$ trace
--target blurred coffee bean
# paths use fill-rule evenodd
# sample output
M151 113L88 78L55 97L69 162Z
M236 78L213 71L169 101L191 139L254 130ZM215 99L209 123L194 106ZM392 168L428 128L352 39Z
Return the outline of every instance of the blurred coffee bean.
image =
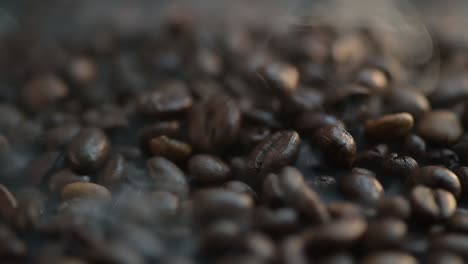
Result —
M104 186L108 187L114 185L112 184L116 183L125 177L125 172L126 166L125 168L126 163L125 158L120 154L116 153L111 155L106 164L103 168L99 176L98 182Z
M341 179L340 188L343 193L348 197L361 203L368 205L376 205L384 195L384 190L381 184L372 172L367 170L358 168L354 168L351 173L345 176Z
M245 150L250 150L255 146L262 141L271 134L271 130L267 127L261 126L255 126L251 127L247 127L242 129L240 133L239 138L240 142Z
M387 112L392 113L406 112L412 115L415 119L419 119L423 114L429 111L431 107L429 102L425 96L421 93L415 89L403 87L399 88L390 89L388 93L383 97L384 104Z
M255 202L258 198L256 193L251 187L244 183L240 181L229 181L225 183L224 183L222 187L227 190L238 193L245 194L249 195Z
M69 91L67 86L59 79L55 76L51 75L40 75L34 77L26 83L23 89L22 94L22 101L30 110L37 111L56 103L58 101L68 96Z
M334 253L333 255L321 257L316 260L318 264L351 264L355 263L355 261L352 255L348 254L343 252L343 253L337 252L339 253Z
M67 169L63 169L53 174L50 178L48 182L48 190L52 193L58 193L62 190L64 186L70 183L77 182L90 182L90 177L86 176L80 176L72 172L71 170Z
M458 155L453 151L449 149L444 148L440 149L436 149L430 150L426 153L425 158L427 163L428 161L430 164L444 166L450 169L454 169L458 167L460 163L460 160L458 156Z
M355 157L356 153L356 144L353 137L343 128L338 126L327 126L322 128L315 132L314 137L316 143L319 147L324 153L331 162L347 168L352 166L354 162Z
M188 162L188 171L191 176L197 181L202 183L209 184L224 182L228 180L231 176L231 170L227 164L226 164L220 159L214 156L201 154L199 155L192 156Z
M296 90L299 79L299 73L297 69L292 65L281 63L273 63L266 66L260 70L259 75L261 79L266 86L266 88L280 95L292 95Z
M11 230L6 224L0 224L0 257L4 260L11 259L15 260L15 258L22 257L26 255L28 249L27 244L18 238L14 232L14 230ZM14 263L20 259L16 259Z
M341 121L334 116L319 112L304 112L296 119L295 126L299 131L309 133L313 133L317 130L323 127L331 125L343 127L344 129L345 125Z
M147 167L151 178L153 182L153 186L148 186L156 189L154 190L166 191L170 192L181 198L187 197L189 190L188 182L182 170L176 165L170 161L162 157L153 157L147 161Z
M355 166L365 168L374 171L379 171L383 169L383 164L385 160L388 155L388 149L389 151L388 145L384 144L380 144L370 149L361 151L362 152L357 153L356 157Z
M26 181L31 184L36 185L40 184L48 175L56 170L60 169L64 166L63 157L61 153L56 151L46 152L41 155L37 157L28 164L25 170Z
M409 134L404 140L403 145L404 151L411 155L413 155L417 157L421 157L424 153L426 150L426 144L424 140L419 136L414 134Z
M368 87L377 92L381 92L382 91L386 88L388 84L388 80L387 77L384 72L380 71L379 69L373 68L364 68L358 73L357 80L358 83L366 87Z
M304 251L304 241L301 235L292 235L281 241L279 252L281 262L286 263L304 264L309 263L306 255Z
M417 161L411 157L407 156L400 156L395 153L391 153L386 156L383 162L382 166L386 174L397 177L405 178L415 170L419 168Z
M180 123L177 121L165 121L159 122L154 124L145 126L138 131L138 136L140 144L144 150L149 150L149 141L154 138L164 135L171 137L175 137L180 131Z
M141 112L147 115L160 117L183 112L191 108L193 100L185 84L180 82L174 81L175 82L162 83L158 88L151 92L142 95L139 100L139 107Z
M324 98L321 92L315 89L304 87L300 87L290 96L286 97L283 102L283 109L287 112L292 114L304 112L309 111L320 110L322 107L324 102Z
M333 219L354 218L358 217L359 218L364 216L364 213L362 208L357 204L349 202L332 202L328 204L328 211L331 216Z
M366 231L361 239L361 242L364 247L368 249L382 249L396 247L400 244L400 242L406 235L408 229L405 222L401 220L394 218L382 218L384 219L375 220L369 223Z
M432 105L440 107L443 106L450 106L458 103L468 99L468 79L464 75L460 74L459 75L449 76L443 76L439 82L438 86L428 97Z
M370 254L365 256L360 263L365 264L385 264L389 263L412 264L417 264L418 262L416 258L406 253L398 251L382 251L373 253Z
M47 131L46 138L46 146L48 150L56 150L60 149L65 148L80 131L80 126L74 123L70 123L68 124L64 124L51 129Z
M74 182L66 184L62 189L61 194L64 200L68 200L76 198L90 198L101 199L106 201L111 199L111 193L104 187L93 183L85 182Z
M386 197L382 199L378 207L378 212L379 216L386 217L392 217L402 219L408 219L411 215L411 207L409 201L405 198L401 196L393 196L391 197Z
M269 234L276 236L280 236L284 235L289 234L298 228L299 222L299 216L293 208L288 208L288 207L276 209L270 209L266 207L260 207L255 210L255 222L258 227Z
M383 116L378 119L374 120L368 120L365 125L365 131L368 136L373 138L380 139L390 139L395 138L402 137L408 134L411 130L414 124L414 120L411 114L407 113L398 113L394 114L388 114Z
M456 232L467 233L468 235L468 214L457 211L451 218L448 222L447 224L447 228L451 231Z
M178 209L179 203L179 198L171 193L170 192L162 191L155 191L148 193L145 198L151 203L155 206L158 216L165 215L175 215Z
M430 253L426 260L428 264L442 264L446 263L457 264L463 264L464 262L463 257L459 255L454 253L446 252L440 251L442 252L434 252Z
M68 66L68 74L73 83L80 84L84 84L92 82L96 79L98 72L95 62L90 58L82 56L82 57L73 58Z
M42 192L37 189L33 188L26 188L16 192L18 204L14 218L14 226L20 230L29 230L34 229L38 227L44 214L47 198Z
M80 173L94 173L103 166L109 155L110 151L110 143L106 135L102 130L94 128L88 128L80 131L78 135L73 139L68 148L67 154L68 160L73 169Z
M241 113L235 101L228 97L223 95L214 95L205 101L194 106L190 113L188 121L188 135L194 147L203 151L214 152L218 152L225 148L235 141L239 132L241 121Z
M414 216L419 219L426 222L448 220L454 213L456 209L457 203L453 194L445 190L441 189L431 189L421 185L417 185L419 186L414 187L410 194L409 198Z
M430 247L431 251L444 251L459 254L464 258L468 257L467 248L468 250L468 236L464 234L449 233L445 233L440 235L435 236L431 241Z
M420 184L428 186L432 188L441 188L450 191L456 198L460 197L462 189L461 184L456 174L449 170L443 167L437 166L424 166L417 169L407 178L407 182L409 186L414 186Z
M336 179L332 176L324 175L320 175L315 177L311 180L307 182L308 185L315 190L319 191L326 191L335 189L337 187L337 183Z
M461 137L463 133L463 129L459 119L458 118L455 113L447 110L434 110L423 115L418 125L417 129L419 134L426 140L435 144L446 145L450 145L454 143Z
M2 184L0 184L0 216L7 221L11 219L15 213L17 206L18 208L18 203L16 199L6 186Z
M179 161L183 161L187 159L191 155L192 151L191 146L181 141L174 139L169 138L164 135L154 138L149 141L151 153L156 156L161 156L175 162Z

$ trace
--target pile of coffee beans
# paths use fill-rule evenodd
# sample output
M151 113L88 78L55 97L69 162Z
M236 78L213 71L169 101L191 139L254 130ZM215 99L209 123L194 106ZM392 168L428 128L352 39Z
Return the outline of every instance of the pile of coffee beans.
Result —
M468 259L468 134L463 133L468 124L468 46L433 36L439 48L428 61L421 63L402 59L385 45L378 33L365 28L344 32L325 25L303 26L278 35L262 24L238 27L231 25L218 30L199 27L186 17L172 16L151 32L122 33L117 29L101 27L92 32L76 32L66 38L56 38L25 30L8 33L0 38L0 263L36 264L255 263L271 264L334 263L432 263L465 263ZM440 69L438 81L433 81L435 67Z

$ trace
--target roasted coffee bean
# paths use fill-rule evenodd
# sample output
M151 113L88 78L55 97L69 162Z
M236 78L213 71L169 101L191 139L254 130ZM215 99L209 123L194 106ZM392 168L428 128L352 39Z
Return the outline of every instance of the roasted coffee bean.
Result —
M249 195L254 201L258 199L256 192L249 186L246 184L240 181L229 181L224 184L223 185L222 187L227 190L238 193L245 194Z
M357 82L362 85L366 87L368 87L375 91L380 92L384 90L387 86L388 85L388 81L387 77L384 72L380 71L379 69L371 68L364 68L358 73Z
M303 233L303 238L305 242L306 250L311 250L312 252L316 250L325 250L329 251L339 249L344 249L353 245L364 233L366 231L367 225L366 221L360 218L347 218L345 219L332 221L320 226L308 230Z
M383 162L382 166L386 174L393 176L406 178L410 174L419 167L417 161L411 157L407 156L400 156L395 153L391 153L386 156Z
M80 129L80 126L76 124L72 123L68 124L64 124L56 127L48 131L47 130L46 139L46 145L47 149L52 150L56 150L61 149L67 146L75 136L79 133Z
M297 213L294 209L287 207L274 210L264 207L255 209L255 221L257 226L262 230L268 233L276 236L280 236L288 234L292 232L298 228L299 222L299 217Z
M13 220L14 226L20 230L29 230L34 229L38 227L45 210L46 202L47 197L43 193L37 189L33 188L27 188L19 191L15 193L18 201L18 206Z
M296 90L299 79L299 73L297 69L292 65L280 63L272 63L261 69L259 73L262 81L263 81L267 88L280 95L292 95Z
M387 156L389 147L385 144L380 144L370 149L359 152L356 157L355 166L365 168L374 171L378 171L382 169L384 161Z
M248 195L242 194L220 189L205 189L195 194L194 201L194 210L198 220L202 223L209 223L221 219L229 219L242 224L250 221L253 208L253 200Z
M351 173L345 176L341 179L340 186L341 191L347 196L352 199L367 205L376 205L384 195L384 190L380 182L376 178L374 174L370 171L364 169L354 168Z
M111 199L111 193L104 187L93 183L85 182L74 182L65 185L62 189L61 193L63 200L68 200L76 198L92 198L106 201Z
M247 165L250 172L254 176L253 182L257 184L270 172L274 172L282 168L295 162L299 151L300 138L298 133L290 130L276 132L271 135L258 144L250 153L248 157Z
M406 253L397 251L380 251L382 252L378 252L372 253L364 257L360 263L365 264L387 264L391 263L412 264L417 264L418 262L416 258Z
M440 107L443 106L451 106L468 99L468 79L462 74L457 75L453 74L453 76L443 76L439 82L438 86L428 97L432 105Z
M267 127L261 126L255 126L253 127L248 127L243 129L240 133L239 138L240 142L245 150L250 150L266 138L271 134L271 130Z
M197 181L203 183L209 184L223 182L227 181L231 175L231 171L228 165L226 164L220 159L214 156L201 154L199 155L192 156L188 162L188 171L191 176Z
M319 112L304 112L295 120L295 125L298 130L303 132L312 133L321 128L327 126L332 125L339 126L344 128L346 126L341 121L334 116Z
M181 198L187 197L189 191L188 183L186 178L182 170L176 165L170 161L162 157L153 157L147 161L147 167L149 171L151 177L153 181L153 187L155 190L166 191L170 192Z
M456 174L449 170L443 167L437 166L424 166L414 171L407 179L409 186L414 186L420 184L428 186L432 188L441 188L450 191L456 198L460 197L461 191L461 184Z
M468 190L468 167L462 166L460 167L454 171L456 175L457 175L461 185L462 193L465 194Z
M270 262L274 260L276 247L270 239L264 235L260 233L256 232L252 232L246 235L241 241L240 248L241 251L245 252L249 255L253 256L260 261L266 262Z
M378 212L379 216L386 217L392 217L402 219L408 219L411 215L411 207L409 201L405 198L401 196L395 196L391 197L386 197L382 199L380 203L378 208Z
M146 200L152 204L154 204L156 211L159 216L164 215L175 215L178 209L179 203L179 198L171 193L170 192L162 191L155 191L148 193L145 197Z
M426 97L420 92L413 88L399 88L391 89L383 98L385 107L387 108L386 111L391 113L406 112L410 113L415 119L419 119L424 113L428 112L431 108L430 104Z
M293 235L288 237L283 240L280 245L280 250L279 254L283 263L287 263L304 264L309 263L306 255L304 251L304 241L301 235Z
M284 100L282 106L286 112L293 114L298 113L302 113L302 112L318 110L322 108L324 102L324 98L321 92L317 90L306 87L299 87L291 96L287 96Z
M99 176L98 182L104 186L110 186L119 181L125 177L126 162L124 157L120 154L115 153L117 154L112 154L104 167L101 172Z
M426 260L428 264L443 264L447 263L456 264L463 264L464 262L463 257L457 254L448 252L434 252L430 253Z
M429 222L433 221L437 221L448 220L454 213L456 209L457 203L452 193L442 189L431 189L421 185L417 185L419 186L414 187L410 194L409 198L414 216L420 220Z
M432 251L444 251L459 254L465 258L468 257L468 235L463 234L449 233L445 233L435 237L431 240L430 249Z
M335 254L328 256L320 257L315 261L320 264L353 264L356 262L355 261L352 255L348 254L343 252L344 253L333 253Z
M190 113L188 124L188 135L193 146L203 151L214 152L219 152L220 150L225 148L235 141L239 132L241 121L241 113L235 101L228 97L223 95L214 95L205 101L193 107Z
M57 172L52 175L49 180L48 184L48 188L51 193L58 193L62 190L64 186L70 183L79 182L90 182L90 177L86 176L81 176L77 175L70 170L69 169L65 169Z
M361 242L364 247L368 249L383 249L398 246L402 239L406 236L408 227L407 229L406 223L402 220L397 219L393 218L384 218L369 223L366 231L361 239Z
M464 212L457 211L448 222L447 224L447 228L452 231L455 232L467 233L468 235L468 215Z
M68 96L69 91L67 86L59 79L55 76L51 75L40 75L34 77L29 81L25 85L22 92L22 100L25 105L30 109L35 111L40 110L51 105L64 98Z
M147 115L160 117L178 113L185 111L191 108L193 100L185 84L180 82L175 81L162 84L161 88L153 91L147 94L141 96L139 103L140 111Z
M324 153L330 161L344 167L350 167L354 162L356 154L356 144L353 137L343 128L338 126L327 126L320 129L314 134L315 142Z
M458 118L455 113L447 110L436 110L427 113L422 117L418 125L418 133L426 140L435 144L446 145L450 145L454 143L461 137L463 133L463 129L459 119Z
M28 249L26 243L19 239L15 234L13 230L12 230L6 225L2 223L0 226L0 256L4 260L12 259L17 261L11 262L14 263L21 260L17 257L24 257Z
M412 115L408 113L397 113L395 114L390 114L382 116L378 119L372 120L368 120L365 124L365 133L370 137L378 139L390 139L395 138L402 137L408 134L411 130L414 124L414 120Z
M156 138L160 136L165 135L169 137L173 137L177 135L180 131L180 123L177 121L166 121L162 122L159 122L155 124L151 125L145 126L138 132L138 137L143 150L149 150L149 145L150 147L149 141L154 138Z
M426 149L426 144L424 140L420 137L419 136L414 134L409 134L405 139L403 143L403 145L404 151L411 155L413 155L417 157L420 157L425 153Z
M436 149L428 151L425 156L426 162L427 162L434 165L439 165L444 166L450 169L453 169L458 167L460 163L460 161L458 155L453 151L449 149L444 148L442 149Z
M337 219L361 217L365 216L364 215L363 209L358 205L350 202L332 202L328 204L328 211L332 218Z
M459 157L461 162L465 164L468 160L468 138L467 136L463 136L458 142L451 147L452 150L456 152Z
M110 154L110 143L106 135L102 130L94 128L88 128L82 130L71 142L68 148L67 154L68 160L73 169L80 173L93 173L102 167Z
M158 137L154 138L149 141L151 153L156 156L161 156L175 162L179 161L183 161L187 159L191 155L192 151L191 146L181 141L174 139L168 138L167 136L163 135Z
M337 186L337 182L335 178L331 176L325 175L320 175L315 177L311 180L307 182L308 185L315 190L322 191L332 190L336 188Z
M2 184L0 184L0 216L6 220L10 220L16 212L16 208L18 207L18 203L16 199L13 195L8 189L7 187Z
M219 220L212 223L206 227L202 235L201 247L201 251L206 255L219 255L219 254L227 251L231 248L236 246L237 241L241 232L240 226L234 222L229 220Z
M31 161L25 169L25 176L28 178L24 179L29 183L36 185L40 184L44 178L55 170L60 169L61 166L63 166L63 158L60 152L53 151L51 152L46 152L39 156L35 159Z

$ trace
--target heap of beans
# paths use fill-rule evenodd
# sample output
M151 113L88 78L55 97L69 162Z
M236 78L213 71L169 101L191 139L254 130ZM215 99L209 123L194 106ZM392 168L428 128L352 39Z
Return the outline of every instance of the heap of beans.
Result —
M363 263L367 264L388 263L466 263L468 256L468 135L463 132L468 122L468 47L436 38L440 48L430 61L420 64L398 59L373 31L362 29L344 33L327 26L306 27L278 36L259 26L208 31L182 18L170 18L159 30L129 35L110 30L100 30L59 40L36 36L33 32L16 32L0 38L0 247L0 263L76 264L213 263ZM437 83L432 69L440 65Z

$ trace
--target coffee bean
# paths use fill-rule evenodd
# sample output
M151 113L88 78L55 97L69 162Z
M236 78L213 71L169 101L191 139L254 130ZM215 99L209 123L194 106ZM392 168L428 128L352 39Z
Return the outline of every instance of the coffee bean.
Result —
M323 264L351 264L355 263L355 262L354 258L350 255L346 253L334 253L334 254L330 256L326 256L318 258L316 263Z
M110 152L110 143L106 135L102 130L94 128L88 128L82 130L72 141L68 147L67 156L71 166L75 170L80 173L93 173L100 169L107 159Z
M54 151L50 152L46 152L36 158L29 163L25 169L25 174L27 178L26 181L34 185L40 184L49 174L63 166L63 158L60 152Z
M318 227L313 228L304 232L303 237L306 245L306 249L314 251L319 250L328 251L347 248L351 246L363 235L367 228L367 224L365 220L358 218L347 218L345 219L332 221Z
M18 208L18 203L16 199L13 195L8 189L7 187L2 184L0 184L0 216L6 220L10 220L12 218L15 213L17 206Z
M439 85L428 97L432 105L440 107L443 106L451 106L463 101L468 98L468 79L464 75L460 74L459 75L447 76L443 76L439 81Z
M222 185L222 187L225 189L236 193L246 194L250 196L254 201L258 199L256 192L249 186L246 184L242 182L238 181L229 181Z
M341 179L340 188L343 193L350 198L364 204L371 205L376 205L384 195L384 190L382 186L375 176L372 172L364 169L356 168L352 170L352 173L345 176Z
M431 251L444 251L459 254L465 258L468 257L468 236L464 234L449 233L445 233L434 237L431 241L431 246L430 244Z
M393 217L401 219L408 219L411 215L411 207L409 201L405 198L401 196L393 196L391 197L386 197L382 199L379 205L378 210L379 216L386 217Z
M383 169L383 164L388 155L388 145L384 144L380 144L368 150L364 150L358 153L356 157L355 166L358 167L365 168L374 171L379 171Z
M303 132L312 133L321 128L327 126L332 125L339 126L344 128L345 126L340 120L333 116L319 112L303 112L296 120L296 126L298 130Z
M45 210L46 202L47 197L40 191L35 188L25 188L15 193L18 202L18 206L16 210L16 214L14 216L14 225L17 229L25 231L27 230L29 231L37 228L38 227Z
M190 174L195 180L200 182L209 184L210 183L223 182L229 179L231 174L231 171L228 165L226 164L220 159L214 156L208 155L194 155L188 162L188 170Z
M149 193L144 197L152 204L154 204L156 210L159 216L164 215L175 215L178 209L179 203L179 198L171 193L170 192L162 191L154 191Z
M324 175L320 175L315 177L307 183L307 184L315 190L320 191L334 190L337 186L337 182L336 179L332 176Z
M274 210L264 207L262 207L255 210L255 221L257 226L269 234L276 236L280 236L292 233L293 231L297 229L299 222L299 217L295 210L287 207Z
M300 87L290 96L283 99L284 100L282 106L286 112L293 114L298 113L302 113L302 112L318 110L322 108L324 102L324 98L322 94L319 90L313 89L306 87Z
M426 260L428 264L442 264L446 263L457 264L463 264L464 262L462 256L459 255L454 253L446 252L433 252L431 253L430 253Z
M72 123L68 124L64 124L56 127L48 131L47 130L46 139L46 146L48 150L56 150L61 149L67 146L71 141L78 133L80 130L80 126L76 124Z
M161 156L173 161L177 162L178 161L183 161L187 159L191 155L192 151L191 146L181 141L174 139L169 138L164 135L154 138L149 141L151 153L156 156Z
M421 119L418 125L417 129L419 134L426 140L431 142L435 144L446 145L450 145L454 143L461 137L463 133L463 129L461 124L456 114L450 111L446 110L437 110L426 113Z
M180 82L175 81L161 84L162 87L147 94L142 95L139 101L139 106L141 112L147 115L154 116L165 116L182 112L188 110L193 105L193 100L185 84Z
M153 187L155 190L166 191L170 192L174 194L180 198L185 198L188 194L188 183L183 171L181 171L179 167L170 161L162 157L153 157L147 161L147 167L149 171L151 179L153 180Z
M282 240L280 247L280 252L279 252L281 259L282 263L287 263L304 264L309 263L304 251L304 241L302 236L296 235L292 235Z
M419 168L417 161L411 157L407 156L399 156L395 153L391 153L386 156L383 162L382 166L386 174L393 176L406 178L410 174L415 170Z
M314 135L315 142L324 153L330 161L344 167L350 167L353 163L355 158L356 152L356 144L353 137L343 128L338 126L327 126L318 130Z
M50 192L54 193L58 193L62 190L64 186L70 183L79 182L90 182L90 177L86 176L81 176L74 174L71 170L67 169L65 169L57 172L52 175L49 180L48 184L48 188Z
M413 126L414 122L413 116L408 113L398 113L394 114L388 114L383 116L378 119L374 120L368 120L365 125L365 131L368 136L373 138L382 139L390 139L395 138L402 137L408 134L411 130Z
M448 222L447 224L447 228L452 231L455 232L468 233L468 214L457 211Z
M437 166L424 166L414 171L407 179L408 185L410 186L414 186L418 184L422 184L428 186L432 188L441 188L452 192L456 198L460 197L461 191L461 184L457 176L451 171L443 167Z
M446 220L450 218L454 213L456 209L457 203L452 193L442 189L437 189L433 190L427 187L419 185L414 187L409 197L410 202L415 216L421 220L426 221L437 221Z
M468 160L468 138L467 136L463 136L458 142L451 147L452 150L456 152L456 153L459 157L461 162L466 163Z
M26 255L28 249L26 243L19 239L16 235L12 229L6 225L2 223L0 226L0 254L4 260L8 263L8 259L16 260L10 263L14 263L21 260L20 259Z
M40 76L36 76L26 83L23 89L22 94L22 99L24 103L29 109L34 110L40 110L51 105L64 98L68 96L69 91L67 86L59 79L55 76L51 75L44 75Z
M126 162L124 158L121 154L112 154L104 167L101 172L99 176L98 182L104 186L108 187L119 181L124 177L126 166L125 168Z
M403 147L405 151L406 152L411 155L413 155L417 157L421 157L424 153L426 150L426 144L424 140L420 137L419 136L414 134L409 134L405 139L403 143Z
M370 249L383 249L398 246L402 239L406 236L408 227L407 229L406 223L402 220L391 218L384 218L369 223L366 231L361 239L361 242L365 248Z
M357 82L362 85L366 87L368 87L375 91L380 92L384 90L387 86L388 85L388 81L387 77L383 72L378 69L374 68L364 68L358 73Z
M271 135L258 144L250 153L248 157L247 165L254 178L253 182L257 184L270 172L273 172L293 163L296 159L299 151L300 138L297 132L289 130L277 132Z
M418 262L416 258L406 253L397 251L383 251L379 252L373 253L365 256L360 263L365 264L384 264L390 263L413 264L417 264Z
M363 209L358 205L350 202L332 202L328 204L328 211L332 218L337 219L361 217L365 216L364 215Z
M192 144L197 148L203 151L214 152L225 148L235 141L238 135L241 121L241 114L239 109L234 101L228 97L223 95L214 95L205 101L195 106L190 113L188 124L188 135Z
M236 247L237 240L239 240L239 236L241 232L239 225L232 221L228 220L218 220L208 225L205 229L202 236L201 246L201 250L204 255L219 255L223 253L228 252L230 248Z
M406 112L411 114L415 119L419 119L423 114L429 111L431 107L429 102L425 96L420 92L413 88L407 87L403 87L401 88L395 88L390 90L383 98L385 107L387 112L391 113Z
M288 64L278 63L273 63L268 65L264 68L260 70L260 76L265 83L266 87L276 93L283 95L290 95L294 93L297 87L299 79L299 73L297 69L293 66Z
M241 130L239 137L240 143L246 151L247 150L251 150L251 149L262 141L271 134L271 130L267 127L261 126L256 126L252 127L248 127Z
M111 199L111 193L104 187L93 183L85 182L74 182L72 183L66 184L63 188L61 192L62 197L64 200L68 200L76 198L93 198L106 201Z
M453 151L449 149L444 148L442 149L437 149L431 150L426 153L425 157L428 163L435 165L445 166L446 167L450 169L454 169L458 167L459 167L460 161L460 160L457 154Z
M179 133L180 129L180 123L177 121L162 121L164 122L159 122L152 125L145 126L138 131L138 136L140 144L143 150L149 150L149 143L151 139L156 138L160 136L165 135L169 137L174 137Z

